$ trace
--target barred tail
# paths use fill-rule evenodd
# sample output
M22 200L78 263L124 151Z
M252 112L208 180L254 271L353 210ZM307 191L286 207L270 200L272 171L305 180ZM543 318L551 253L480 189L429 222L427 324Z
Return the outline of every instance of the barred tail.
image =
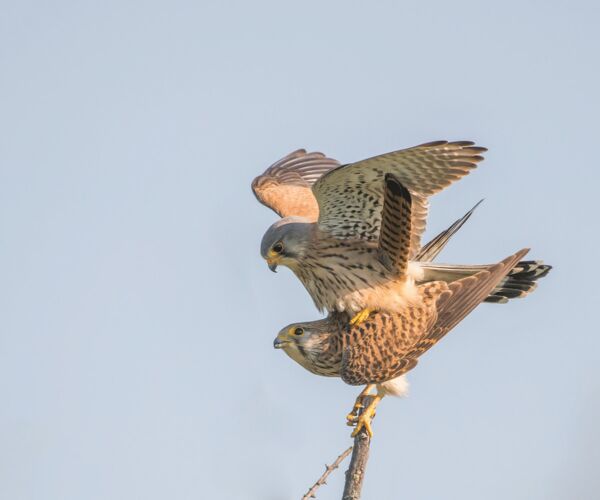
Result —
M514 267L485 300L486 302L495 303L505 303L510 299L523 297L534 291L537 286L537 280L546 276L552 268L552 266L543 264L541 261L521 261Z
M510 299L523 297L534 291L537 286L537 280L546 276L553 267L545 264L540 261L520 261L494 289L484 302L497 303L505 303ZM489 267L488 265L450 265L427 263L419 263L423 273L423 277L419 283L441 280L449 283L474 274Z

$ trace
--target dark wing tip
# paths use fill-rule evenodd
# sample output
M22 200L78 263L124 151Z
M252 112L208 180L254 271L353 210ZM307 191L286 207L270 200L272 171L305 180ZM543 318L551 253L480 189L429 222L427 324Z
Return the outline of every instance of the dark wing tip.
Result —
M444 145L448 144L448 141L444 140L436 140L438 141L433 141L425 143L419 144L421 145L416 146L416 148L433 147L443 146Z
M469 212L471 215L485 200L485 198L483 198L477 202L471 209Z
M386 187L390 190L393 195L399 196L411 202L411 195L409 191L398 179L394 174L388 173L385 175L385 179Z
M488 149L481 146L477 146L475 142L466 140L453 141L443 140L438 140L420 144L414 148L436 148L444 146L447 146L455 150L461 150L470 153L484 153L488 151Z
M453 146L457 146L462 149L466 149L471 152L487 152L488 150L486 147L478 146L477 147L475 142L466 140L458 141L449 142L448 144Z

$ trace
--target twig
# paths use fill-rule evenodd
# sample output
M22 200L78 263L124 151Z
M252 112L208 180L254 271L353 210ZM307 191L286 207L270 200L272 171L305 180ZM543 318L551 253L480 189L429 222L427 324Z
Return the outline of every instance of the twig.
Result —
M361 495L362 485L364 479L365 471L369 455L370 438L364 426L354 439L353 451L349 468L346 472L346 478L342 500L359 500Z
M304 500L308 500L312 498L316 498L315 494L318 488L326 483L326 479L334 470L338 468L342 461L349 455L353 448L352 445L340 455L337 458L331 465L325 465L325 471L323 474L301 499Z

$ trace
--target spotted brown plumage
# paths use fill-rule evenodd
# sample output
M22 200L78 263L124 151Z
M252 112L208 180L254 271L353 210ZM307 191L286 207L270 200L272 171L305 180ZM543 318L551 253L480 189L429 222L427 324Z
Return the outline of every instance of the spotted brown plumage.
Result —
M384 194L384 178L386 174L393 174L413 195L412 233L411 238L411 256L415 255L420 247L420 240L425 228L428 209L428 197L438 192L469 173L483 158L482 154L488 149L474 145L472 141L436 141L406 149L388 153L330 170L318 179L313 188L319 207L319 227L342 239L376 240L379 235Z
M417 305L393 313L385 312L374 312L360 325L351 325L346 314L334 313L322 320L292 324L281 330L274 342L274 346L282 349L294 360L313 373L325 376L338 376L349 385L378 385L378 399L388 392L394 394L394 388L406 373L416 366L419 358L453 328L492 292L529 250L524 249L496 264L469 276L450 283L442 282L427 283L418 287L419 300ZM370 430L369 420L373 414L374 407L361 422ZM356 424L360 418L351 414L348 419Z
M490 291L506 276L528 250L524 249L487 269L449 284L440 281L421 285L418 289L421 300L418 307L411 307L396 313L373 312L361 325L349 325L347 314L334 313L322 320L292 324L282 329L277 338L278 347L287 346L286 352L312 373L327 376L340 376L353 385L384 382L405 373L409 369L395 368L399 360L410 359L416 360L424 351L433 345L489 295ZM360 375L359 366L370 365L369 356L379 362L379 369L385 369L385 374Z
M432 345L427 340L427 334L432 328L437 318L436 302L440 295L448 290L448 285L443 282L432 282L419 287L420 300L417 305L397 313L373 313L363 324L356 326L350 325L342 330L343 352L340 376L342 380L350 385L361 385L386 382L402 375L416 365L416 358L410 356L417 345Z
M400 182L416 196L413 218L414 232L411 243L414 255L419 247L420 238L425 229L428 207L427 197L435 194L470 172L481 161L486 148L477 146L471 141L436 141L388 153L341 166L339 162L319 152L308 153L303 149L296 150L276 162L252 181L252 189L258 200L282 217L302 217L312 221L319 220L320 229L332 232L338 238L355 238L376 240L378 236L384 192L384 176L388 173L394 174Z
M423 299L418 307L411 308L398 314L376 314L364 324L364 331L356 333L355 328L347 327L342 330L344 351L341 370L341 378L350 385L360 385L374 383L382 383L402 375L414 367L419 357L434 345L485 299L496 286L511 270L529 250L525 249L484 270L473 275L448 284L444 282L434 282L420 286L419 291Z

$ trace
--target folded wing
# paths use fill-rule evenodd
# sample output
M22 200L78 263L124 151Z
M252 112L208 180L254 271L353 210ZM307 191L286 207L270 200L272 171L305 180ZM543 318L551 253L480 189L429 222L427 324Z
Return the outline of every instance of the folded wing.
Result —
M348 327L344 337L346 344L342 359L342 379L352 385L384 382L400 376L416 366L419 357L433 346L486 298L496 286L527 253L529 249L524 249L496 264L474 275L451 283L435 282L424 285L425 305L418 311L414 311L407 317L386 313L376 313L362 327L363 331L355 332L356 327ZM428 299L434 299L433 308L426 307Z

